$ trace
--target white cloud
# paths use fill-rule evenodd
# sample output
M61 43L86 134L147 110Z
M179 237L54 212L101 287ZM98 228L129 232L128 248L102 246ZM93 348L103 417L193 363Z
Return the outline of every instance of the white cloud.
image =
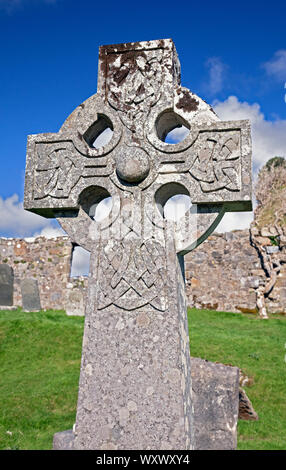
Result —
M94 220L98 222L102 220L106 217L107 217L112 208L113 201L111 196L110 196L91 206L90 209L89 213L93 220Z
M274 55L271 60L270 60L261 65L265 70L268 75L271 76L280 81L282 81L286 80L286 49L282 49L277 51L276 51Z
M50 225L52 223L47 221L48 224L50 224L46 226L39 232L37 232L33 234L33 237L37 237L42 236L48 238L53 238L61 236L65 236L67 235L65 231L59 226L60 227L57 227Z
M19 196L15 194L5 199L0 197L0 236L11 237L18 237L22 238L44 236L48 238L64 235L66 234L59 225L58 222L53 219L48 219L23 209L23 202L19 201Z
M249 104L248 102L240 102L236 96L231 96L223 102L216 101L213 106L215 111L222 120L231 120L250 119L251 123L253 155L253 165L254 175L253 173L254 187L258 170L271 158L275 156L282 156L286 157L286 120L277 119L272 121L266 120L258 103ZM223 218L216 231L222 232L247 228L253 219L253 214L246 212L240 212L238 213L227 213Z
M190 132L189 129L182 125L182 126L176 128L169 132L166 137L165 142L173 144L178 143L185 139L186 137L189 133Z
M223 217L221 221L215 230L215 232L221 232L219 233L229 232L235 230L240 230L249 228L250 224L253 220L253 213L251 212L227 212Z
M262 166L271 158L275 156L281 156L286 157L286 120L277 119L272 121L266 120L258 103L249 104L248 102L240 102L236 96L230 96L224 102L217 101L213 104L213 108L221 120L231 120L250 119L251 123L253 154L253 168L255 173Z
M205 64L209 71L209 75L208 82L203 85L203 89L204 87L210 95L214 95L222 90L225 78L225 74L227 70L227 65L223 63L219 57L210 57Z
M166 202L166 203L164 207L164 215L166 219L170 220L177 221L190 209L191 205L191 201L189 196L185 195L176 195L172 197Z
M5 199L0 197L0 237L18 237L22 238L43 236L47 238L52 238L67 235L58 222L54 219L48 219L23 209L23 202L19 201L19 196L15 194ZM95 219L99 221L106 217L110 211L112 206L112 199L110 196L99 203L96 209L96 214Z
M36 230L40 230L49 225L50 223L48 220L36 214L24 210L22 202L19 202L19 196L15 194L5 199L0 198L0 234L9 234L7 236L21 237L27 236L31 236Z

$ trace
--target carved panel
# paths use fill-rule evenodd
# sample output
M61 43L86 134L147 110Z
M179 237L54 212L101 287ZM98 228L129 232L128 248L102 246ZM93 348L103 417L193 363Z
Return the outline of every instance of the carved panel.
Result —
M34 199L42 199L48 196L60 199L69 197L72 190L76 185L81 177L107 176L113 171L112 160L100 159L97 157L89 157L81 154L75 147L72 141L64 140L56 142L44 142L36 143L36 153L34 173Z
M156 49L158 50L130 51L118 54L109 54L107 78L108 101L111 106L118 111L122 123L132 131L139 130L142 125L141 121L146 119L151 107L155 105L159 100L161 95L162 77L162 69L163 49Z
M190 169L190 174L200 182L201 191L205 192L210 192L219 190L224 188L230 191L240 191L241 187L240 136L240 131L231 131L226 133L218 132L201 132L194 146L194 151L196 155L194 162Z
M166 261L164 249L159 243L149 240L142 243L140 240L131 242L114 242L110 241L103 249L99 262L98 275L98 310L114 305L125 310L132 310L143 306L149 304L158 310L165 311L167 307L166 292Z
M35 178L34 195L35 199L41 199L49 195L56 198L67 198L71 191L78 181L83 171L83 160L79 158L72 142L66 141L51 143L40 143L36 144L37 162L35 169Z

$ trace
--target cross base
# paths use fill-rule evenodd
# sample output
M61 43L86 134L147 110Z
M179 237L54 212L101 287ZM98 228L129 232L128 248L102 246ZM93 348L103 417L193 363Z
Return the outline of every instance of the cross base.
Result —
M194 413L195 443L194 450L235 450L237 442L237 434L236 429L238 417L239 389L239 368L227 366L196 358L191 358L193 399L195 408ZM53 440L53 450L74 450L74 443L75 435L72 429L65 431L55 433ZM219 400L220 405L216 406Z

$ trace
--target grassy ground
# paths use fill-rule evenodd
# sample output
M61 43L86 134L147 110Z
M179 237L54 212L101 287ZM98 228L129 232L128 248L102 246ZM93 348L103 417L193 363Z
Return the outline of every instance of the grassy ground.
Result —
M55 312L51 311L36 313L23 313L19 311L0 312L0 373L1 377L0 386L0 449L51 449L53 434L58 431L71 428L74 422L77 397L83 327L83 317L69 317L63 312Z
M191 355L213 361L217 361L239 367L249 377L254 379L253 386L245 388L246 392L259 416L259 421L238 421L238 449L245 450L255 449L260 450L286 450L286 364L285 360L286 350L286 317L273 316L268 320L262 320L252 315L238 314L191 309L189 313Z
M83 317L67 317L64 312L51 311L35 313L25 313L19 311L0 312L0 449L51 449L53 433L63 430L70 429L74 423L77 397L83 327ZM286 326L286 318L273 316L270 320L260 320L252 316L191 309L189 313L191 344L191 355L240 367L246 374L254 378L254 384L246 390L260 418L257 422L239 422L238 431L238 449L286 449L286 364L285 360Z

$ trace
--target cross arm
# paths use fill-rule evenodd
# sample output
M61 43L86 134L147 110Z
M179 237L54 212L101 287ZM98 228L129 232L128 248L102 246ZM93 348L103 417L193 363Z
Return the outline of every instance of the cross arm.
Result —
M189 137L179 144L172 145L164 143L161 147L161 163L159 171L162 174L174 173L181 174L189 183L190 196L193 204L202 205L210 204L223 205L226 211L252 211L252 181L251 142L250 124L248 120L239 121L219 121L196 126L191 131ZM191 145L187 146L189 141Z

